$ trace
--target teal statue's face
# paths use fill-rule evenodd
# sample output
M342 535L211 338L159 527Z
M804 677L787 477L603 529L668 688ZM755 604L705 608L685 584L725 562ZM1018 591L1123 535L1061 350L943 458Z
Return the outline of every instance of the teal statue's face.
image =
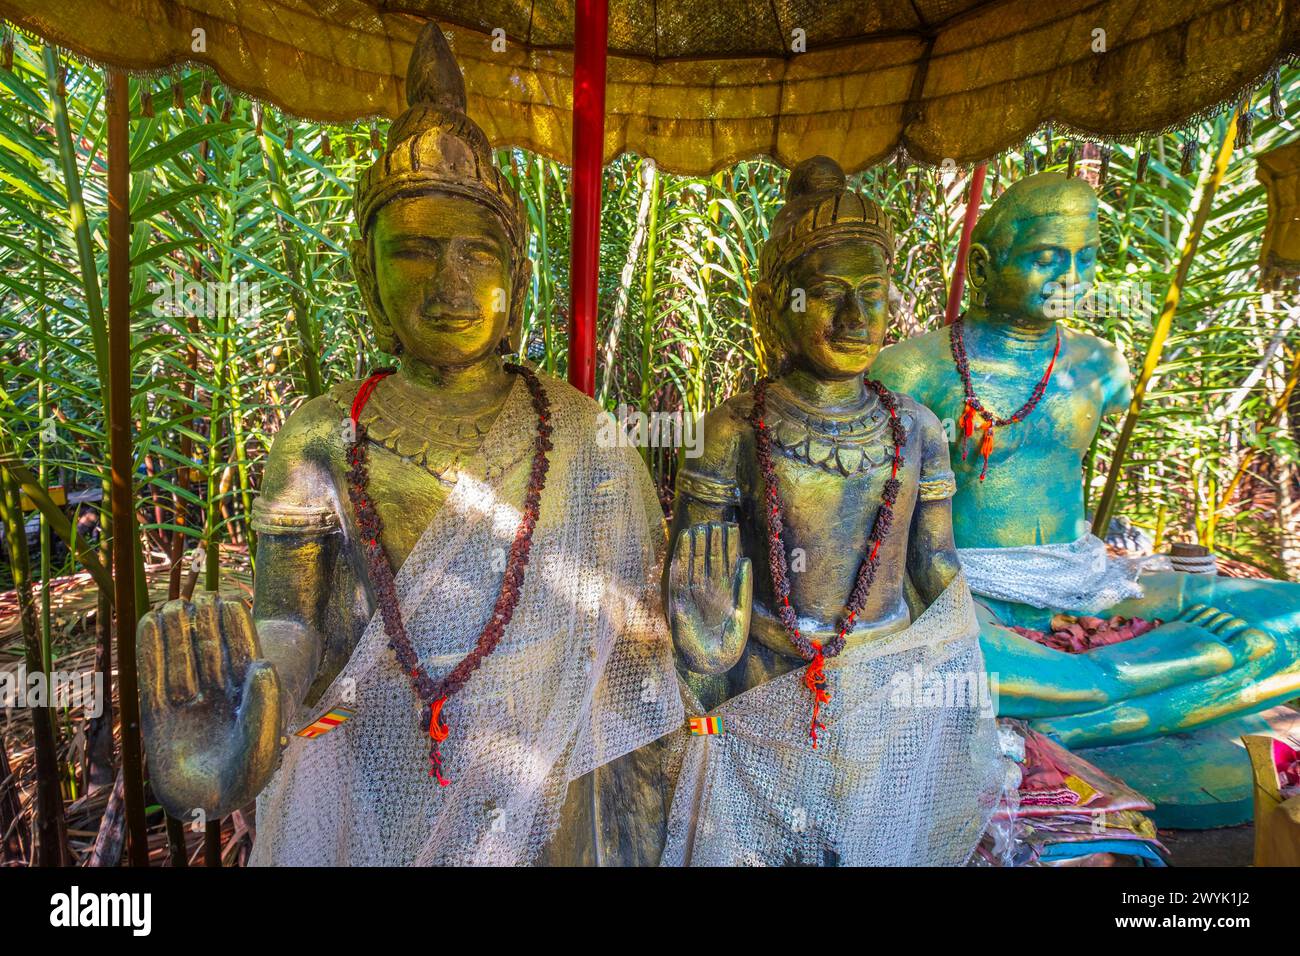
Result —
M1099 238L1097 215L1094 207L1090 213L1081 210L1062 215L1041 215L1018 222L1011 244L1000 256L995 249L980 262L978 255L972 259L972 283L984 297L984 309L990 314L1033 323L1044 323L1072 316L1094 281Z
M820 379L842 379L862 375L870 366L883 341L888 317L888 258L879 246L864 242L842 242L812 250L798 259L789 269L787 298L774 317L774 326L795 366L804 368Z
M496 216L480 203L441 193L430 193L391 201L376 213L372 236L374 278L382 314L408 356L432 366L467 366L491 355L506 334L510 316L511 256L506 234Z

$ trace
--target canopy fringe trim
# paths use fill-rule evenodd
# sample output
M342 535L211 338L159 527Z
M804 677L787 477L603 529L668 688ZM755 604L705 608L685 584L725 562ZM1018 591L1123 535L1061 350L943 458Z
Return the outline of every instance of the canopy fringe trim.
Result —
M240 97L289 121L344 133L358 133L389 116L381 107L346 117L309 116L283 105L280 99L268 91L235 84L219 63L201 54L190 56L178 55L172 63L155 67L121 67L93 54L65 31L51 25L47 35L6 18L0 21L0 31L20 34L31 42L53 46L61 59L103 70L113 68L140 80L175 80L181 72L192 71L214 76L231 96ZM1171 132L1186 131L1240 106L1244 98L1252 100L1283 66L1300 63L1300 51L1285 48L1266 65L1209 104L1178 120L1120 132L1104 131L1086 124L1073 124L1050 113L1024 135L1010 135L980 158L958 161L955 168L966 171L1018 149L1022 151L1049 128L1066 142L1107 144L1133 144ZM908 95L898 103L905 120L893 145L861 160L842 164L849 175L890 161L928 169L952 169L952 164L934 157L909 134L924 106L923 90L929 73L936 34L918 35L925 45L912 63L916 63ZM644 130L632 130L604 158L606 165L622 153L653 157L663 172L682 175L712 175L745 159L766 158L788 169L805 157L779 145L774 139L765 150L748 146L719 153L705 171L684 161L663 160L646 147ZM565 165L569 162L567 139L534 127L526 131L494 139L495 148L524 148ZM789 58L776 81L778 92L787 90ZM784 113L771 117L774 137L781 138ZM549 108L556 114L570 115L563 103L550 103ZM719 122L715 119L700 118L701 123ZM778 94L777 103L786 102L783 93Z

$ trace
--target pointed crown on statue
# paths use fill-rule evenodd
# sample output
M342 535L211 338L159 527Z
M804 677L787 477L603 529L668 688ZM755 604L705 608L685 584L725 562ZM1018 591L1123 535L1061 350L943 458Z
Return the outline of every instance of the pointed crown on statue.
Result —
M481 128L466 113L465 82L443 33L436 23L429 21L421 31L411 54L406 81L408 108L392 125L383 155L359 177L355 190L356 221L363 237L369 235L375 213L392 199L434 191L463 196L487 206L501 221L518 263L525 256L528 233L526 219L516 194L495 165L491 145Z
M786 189L786 202L773 221L769 236L760 254L760 278L775 287L782 271L798 257L819 246L853 237L879 245L891 262L894 254L894 236L891 222L881 207L867 196L847 186L847 178L838 163L826 156L816 156L801 162L791 173Z

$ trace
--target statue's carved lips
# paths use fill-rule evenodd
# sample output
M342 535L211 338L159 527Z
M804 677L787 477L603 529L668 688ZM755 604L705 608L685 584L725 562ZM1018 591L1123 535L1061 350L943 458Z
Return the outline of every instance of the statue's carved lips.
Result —
M426 312L423 317L425 321L442 328L455 331L465 330L479 323L479 317L477 313L468 313L439 311L439 312Z
M1069 288L1053 288L1050 284L1041 292L1041 298L1046 302L1058 302L1073 305L1085 298L1090 290L1087 286L1077 286Z
M834 345L857 347L865 347L876 345L869 331L865 330L846 330L834 333L827 337L827 341Z

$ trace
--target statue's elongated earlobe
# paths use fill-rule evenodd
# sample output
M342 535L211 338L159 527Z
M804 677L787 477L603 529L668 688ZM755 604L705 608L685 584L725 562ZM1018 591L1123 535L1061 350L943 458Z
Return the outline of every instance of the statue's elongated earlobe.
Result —
M785 340L777 315L783 304L776 297L785 290L774 289L771 283L766 280L761 280L752 287L750 305L751 319L765 349L772 354L768 364L775 368L788 353L788 344Z
M511 294L510 317L506 332L505 341L509 349L509 354L518 354L524 359L522 336L523 332L523 316L527 291L531 280L533 263L530 259L525 257L521 265L515 272Z
M967 280L971 289L972 300L982 305L985 301L987 294L987 285L991 263L991 259L988 248L981 243L973 243L970 248L967 260Z
M766 338L771 336L775 331L772 321L773 299L773 291L771 285L765 280L761 280L752 287L750 302L751 321L762 336Z
M368 242L364 239L355 239L350 244L351 262L354 276L361 293L375 337L378 348L390 354L398 354L400 345L392 328L382 310L369 252Z

